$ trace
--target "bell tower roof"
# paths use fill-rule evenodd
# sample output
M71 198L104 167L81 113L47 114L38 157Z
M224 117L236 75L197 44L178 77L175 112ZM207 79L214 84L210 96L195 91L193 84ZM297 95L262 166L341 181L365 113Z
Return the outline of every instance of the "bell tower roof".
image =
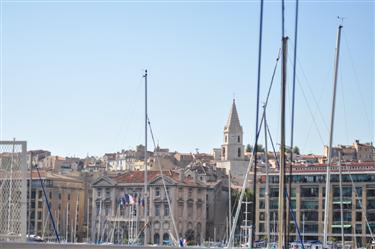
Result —
M236 108L235 99L233 99L232 107L231 108L227 122L224 128L226 130L235 130L239 129L242 130L239 119L237 110Z

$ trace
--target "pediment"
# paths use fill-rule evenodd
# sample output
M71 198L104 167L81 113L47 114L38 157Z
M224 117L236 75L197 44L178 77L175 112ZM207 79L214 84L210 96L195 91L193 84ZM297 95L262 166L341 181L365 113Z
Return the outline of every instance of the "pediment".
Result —
M92 185L94 187L106 187L113 186L117 183L116 182L112 180L112 179L107 176L102 176L104 177L101 177L95 181Z
M148 184L153 185L163 185L163 181L162 176L159 176L155 178ZM164 181L166 185L173 185L177 183L176 181L175 181L169 177L168 176L164 176Z

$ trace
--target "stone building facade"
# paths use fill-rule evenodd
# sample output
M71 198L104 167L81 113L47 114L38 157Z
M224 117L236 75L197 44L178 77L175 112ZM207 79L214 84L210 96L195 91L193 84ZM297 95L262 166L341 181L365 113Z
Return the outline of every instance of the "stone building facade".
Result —
M163 172L166 189L170 200L171 206L169 207L163 183L163 179L159 171L148 171L148 188L149 198L145 202L144 195L144 171L136 171L128 172L115 176L104 176L99 178L92 184L93 192L93 215L92 224L94 224L92 231L93 237L96 241L105 242L110 242L118 244L126 244L130 242L139 243L145 239L147 244L158 244L169 243L174 240L181 238L185 238L193 243L200 244L206 239L207 201L207 187L205 182L200 181L197 177L186 176L181 172L169 170ZM147 203L148 214L145 217L145 207L144 203Z
M46 240L56 241L56 237L48 210L47 203L42 188L41 181L43 183L57 230L62 241L73 242L78 242L86 240L87 232L86 214L87 196L85 193L85 182L76 177L71 177L42 170L40 172L40 179L36 171L32 171L31 196L31 200L28 192L28 204L27 215L30 226L27 233L40 236ZM28 187L30 187L30 179L28 179Z

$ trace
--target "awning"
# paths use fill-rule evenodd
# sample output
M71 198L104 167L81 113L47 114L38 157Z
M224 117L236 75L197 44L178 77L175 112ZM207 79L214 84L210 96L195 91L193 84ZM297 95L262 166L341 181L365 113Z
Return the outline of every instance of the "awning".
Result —
M344 228L349 228L353 226L349 224L348 224L343 225ZM341 228L341 225L332 225L332 228Z
M353 202L351 201L343 201L342 204L350 204ZM333 204L340 204L340 201L334 201Z

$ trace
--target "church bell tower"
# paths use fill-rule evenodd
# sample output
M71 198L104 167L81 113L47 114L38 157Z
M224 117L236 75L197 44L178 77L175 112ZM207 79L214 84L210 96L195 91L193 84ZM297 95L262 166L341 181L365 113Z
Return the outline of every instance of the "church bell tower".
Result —
M231 108L227 122L224 128L224 143L221 147L221 161L229 161L244 160L244 155L243 134L243 130L239 120L235 102L235 99L233 99L232 107Z

